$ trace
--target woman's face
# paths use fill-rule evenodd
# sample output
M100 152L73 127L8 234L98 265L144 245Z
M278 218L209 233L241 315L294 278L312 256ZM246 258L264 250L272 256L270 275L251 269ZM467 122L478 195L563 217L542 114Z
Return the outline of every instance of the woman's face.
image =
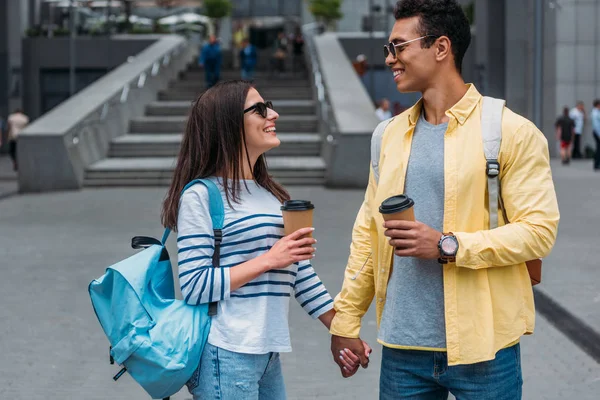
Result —
M267 109L267 114L266 118L262 117L258 111L255 109L249 111L244 114L244 120L245 138L246 144L250 158L254 160L267 151L280 145L280 141L276 135L275 123L280 114L271 109ZM251 88L248 93L244 107L245 110L253 106L257 103L261 103L265 101L260 95L256 89Z

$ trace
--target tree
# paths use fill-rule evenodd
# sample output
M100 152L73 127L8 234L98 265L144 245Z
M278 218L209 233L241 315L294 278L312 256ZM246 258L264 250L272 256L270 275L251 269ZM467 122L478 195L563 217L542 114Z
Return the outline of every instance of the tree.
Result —
M215 28L215 35L219 35L220 25L221 19L229 15L232 9L232 4L230 0L204 0L203 3L206 16L210 17L213 21Z
M324 23L325 27L329 29L333 28L335 22L343 17L343 13L340 11L342 0L309 0L309 8L314 17L320 22Z

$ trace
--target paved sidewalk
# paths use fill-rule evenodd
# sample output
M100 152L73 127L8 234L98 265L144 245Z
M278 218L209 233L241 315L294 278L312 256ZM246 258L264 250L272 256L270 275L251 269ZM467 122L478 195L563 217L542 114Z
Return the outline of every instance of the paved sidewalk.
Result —
M119 367L108 365L108 344L93 313L87 292L89 282L102 274L106 266L132 254L129 243L132 236L141 234L159 236L161 232L158 215L165 188L107 189L10 197L0 201L0 337L0 399L22 400L83 399L148 399L127 374L115 384L111 378ZM545 263L542 290L596 327L600 326L598 309L592 306L600 287L600 268L593 268L591 249L597 248L598 228L600 224L600 174L589 174L584 165L575 164L564 170L555 164L555 178L563 215L557 249ZM291 324L294 352L283 357L289 399L377 399L380 346L375 342L376 332L374 310L370 310L365 319L363 337L375 347L370 367L348 380L342 379L330 356L328 334L318 321L313 321L294 303L291 307ZM600 390L600 366L538 315L536 334L522 340L523 367L525 382L523 398L529 400L596 399ZM340 287L349 245L352 224L363 197L362 191L315 188L293 188L292 195L297 198L309 198L316 204L315 234L319 241L314 267L334 295ZM190 399L189 394L181 392L173 400ZM174 242L170 241L171 254L175 255Z

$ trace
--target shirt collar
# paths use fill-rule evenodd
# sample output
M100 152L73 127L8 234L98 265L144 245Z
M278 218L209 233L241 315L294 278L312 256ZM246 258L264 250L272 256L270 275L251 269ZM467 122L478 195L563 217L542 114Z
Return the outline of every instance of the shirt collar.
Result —
M481 95L473 84L467 84L468 89L464 96L451 108L445 113L449 116L453 116L461 125L463 125L475 108L481 99ZM421 99L409 110L408 119L411 126L416 124L422 111L423 100Z

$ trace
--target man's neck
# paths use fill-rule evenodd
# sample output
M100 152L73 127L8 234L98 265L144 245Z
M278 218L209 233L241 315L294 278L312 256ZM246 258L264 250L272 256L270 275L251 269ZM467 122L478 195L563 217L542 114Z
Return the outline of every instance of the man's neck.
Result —
M423 101L424 115L426 120L433 125L437 125L448 122L449 118L446 116L445 112L454 106L464 96L468 89L460 74L452 74L450 78L446 77L441 79L423 92Z

